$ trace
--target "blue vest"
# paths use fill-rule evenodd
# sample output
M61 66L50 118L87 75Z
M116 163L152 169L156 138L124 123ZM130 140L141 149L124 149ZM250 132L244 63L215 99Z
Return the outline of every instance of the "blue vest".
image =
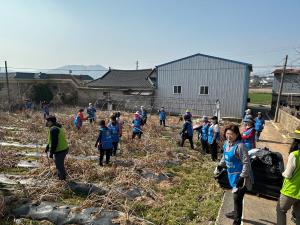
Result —
M95 115L96 109L92 107L93 108L87 108L88 117L91 119L94 119L95 117Z
M133 122L133 126L132 131L135 133L137 133L141 132L141 121L142 123L141 119L134 119Z
M100 128L99 131L101 134L101 148L104 150L108 149L112 149L113 148L112 141L111 131L107 128Z
M208 143L211 144L213 143L214 132L213 127L215 125L211 125L208 129ZM216 141L219 140L220 136L219 138L219 132L217 132L216 135Z
M112 141L115 142L119 142L119 125L117 122L114 126L111 122L108 126L109 130L110 129L112 136Z
M166 118L166 112L164 111L160 111L159 114L159 120L165 120Z
M260 118L261 119L257 118L255 120L255 129L256 131L261 132L263 129L264 119Z
M82 122L80 118L80 116L76 115L74 121L73 122L74 126L79 127L81 127L82 126Z
M243 167L241 160L240 160L235 156L235 152L238 146L239 142L234 144L235 145L231 146L229 151L226 151L227 147L227 141L226 141L223 146L224 152L224 158L227 168L228 177L229 181L231 187L234 188L236 187L237 181L242 171Z
M203 141L207 141L208 139L208 132L209 124L207 123L208 124L203 124L201 131L201 140Z
M245 146L248 151L254 148L255 137L253 134L253 137L249 139L244 139L243 141L245 145ZM254 128L251 128L243 132L243 135L248 135L252 132Z

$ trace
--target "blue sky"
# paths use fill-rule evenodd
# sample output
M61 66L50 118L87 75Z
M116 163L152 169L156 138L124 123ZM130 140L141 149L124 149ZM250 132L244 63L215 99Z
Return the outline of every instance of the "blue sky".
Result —
M108 67L123 69L135 69L135 60L139 60L140 68L147 68L196 53L201 53L245 62L253 64L255 73L263 74L269 72L274 68L266 66L283 64L284 55L289 54L289 62L295 65L300 65L300 0L250 0L159 0L97 0L0 0L1 11L0 60L7 60L9 66L31 68L54 68L69 64L82 64L86 65L99 64Z

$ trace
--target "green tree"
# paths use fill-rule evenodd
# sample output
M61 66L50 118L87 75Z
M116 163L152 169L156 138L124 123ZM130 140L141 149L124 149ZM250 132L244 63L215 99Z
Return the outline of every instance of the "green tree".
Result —
M30 92L30 97L34 102L38 103L45 100L45 101L50 102L53 98L53 94L51 90L47 84L36 84L32 86Z

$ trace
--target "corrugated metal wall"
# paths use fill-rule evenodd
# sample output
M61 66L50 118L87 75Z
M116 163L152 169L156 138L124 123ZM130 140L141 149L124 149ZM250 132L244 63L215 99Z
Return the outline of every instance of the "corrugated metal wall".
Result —
M288 74L284 76L284 80L283 84L282 93L300 93L300 75L296 75ZM281 79L281 75L275 75L273 83L273 91L278 92L279 90L280 83Z
M237 63L229 61L198 55L184 59L179 61L164 65L158 67L158 86L155 104L158 105L165 106L168 111L176 110L181 113L190 106L192 111L195 110L194 114L207 115L213 115L215 108L214 104L218 98L220 100L221 116L242 117L244 112L246 101L248 94L248 90L249 70L247 65ZM199 86L209 86L209 95L199 95ZM173 94L173 85L182 85L182 94Z

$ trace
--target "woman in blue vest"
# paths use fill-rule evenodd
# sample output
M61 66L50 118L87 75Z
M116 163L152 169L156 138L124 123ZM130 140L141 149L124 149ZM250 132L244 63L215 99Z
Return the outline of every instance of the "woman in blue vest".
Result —
M64 161L69 149L67 141L64 134L64 131L59 123L56 122L56 117L54 116L50 116L46 118L46 126L49 127L48 138L48 142L45 151L48 156L48 152L50 149L50 158L54 158L55 166L56 164L57 174L60 180L66 180L66 173L64 165Z
M105 125L105 121L103 120L102 119L99 123L100 126L99 133L95 146L96 147L97 147L100 153L99 161L99 165L102 166L103 166L103 162L104 154L106 155L106 164L109 164L110 160L111 152L113 148L112 141L112 135L110 130Z
M294 132L294 133L289 136L293 138L293 142L290 149L290 153L288 158L288 162L285 170L283 173L284 181L283 186L281 190L281 194L277 206L277 225L286 225L286 214L289 209L293 206L293 217L294 215L296 224L299 225L300 223L300 125Z
M165 127L166 126L165 123L166 117L166 113L163 106L162 108L161 106L161 108L158 112L159 115L160 125L163 125Z
M257 116L255 119L255 126L254 126L256 131L255 138L255 139L258 143L260 136L260 135L262 131L264 128L265 121L264 120L262 116L262 114L263 113L259 112L258 111Z
M116 156L118 146L120 135L120 128L119 124L116 120L116 117L115 116L111 116L111 121L108 125L108 127L110 130L112 134L112 143L113 147L112 154L114 156Z
M199 138L201 141L202 148L203 152L207 153L208 155L209 151L208 134L208 130L210 126L210 124L208 120L208 117L207 116L203 116L203 122L200 130L199 137Z
M215 116L214 115L211 119L211 124L209 128L208 129L208 143L210 147L211 159L214 161L216 161L218 157L217 156L217 142L219 141L220 137L220 132L218 122L218 118Z
M183 125L183 127L180 133L181 137L181 139L180 146L183 147L185 140L188 139L190 143L191 147L191 149L194 149L193 138L193 128L192 124L190 120L190 117L188 115L184 115L184 119L185 121Z
M147 122L148 114L146 110L145 111L144 106L141 106L140 114L143 124L146 124Z
M132 122L132 139L134 139L137 135L140 140L141 138L141 136L143 132L142 131L142 124L143 126L142 120L140 116L139 112L137 112L134 114L134 118Z
M230 185L232 188L234 204L234 209L232 212L226 213L226 217L230 218L234 220L233 225L237 225L241 224L241 220L243 208L243 198L245 193L248 188L249 191L252 187L253 180L251 174L251 167L248 153L242 141L240 132L238 126L231 124L226 127L224 133L224 137L226 140L223 147L223 156L219 164L218 169L227 168L228 178Z
M256 147L255 138L255 134L256 132L254 128L254 121L251 119L247 119L249 120L244 120L245 124L246 122L246 127L243 129L242 138L246 148L248 151L255 148Z
M95 122L96 116L96 110L93 106L92 103L89 103L89 105L87 109L88 119L91 125L93 122Z

